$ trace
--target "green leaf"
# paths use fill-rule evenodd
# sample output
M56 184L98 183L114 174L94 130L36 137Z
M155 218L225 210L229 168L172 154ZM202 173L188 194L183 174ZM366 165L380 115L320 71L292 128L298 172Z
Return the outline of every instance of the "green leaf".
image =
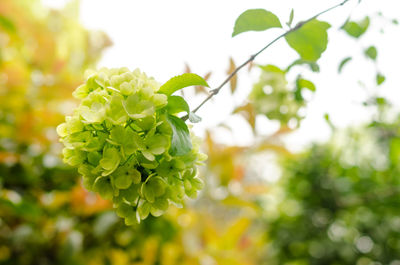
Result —
M286 24L290 27L293 21L294 15L294 10L292 7L290 14L289 20Z
M267 65L263 65L265 66L260 65L259 68L266 72L270 72L284 74L285 72L281 69L278 67L274 65L269 64Z
M157 92L164 94L168 95L168 96L172 94L176 91L189 86L197 86L197 85L209 87L208 83L201 77L199 75L191 73L186 73L181 75L173 77L160 87L159 91Z
M380 73L379 72L376 76L376 81L377 85L381 85L385 80L386 79L385 76Z
M290 47L297 51L301 58L306 61L310 61L314 62L318 60L323 52L326 50L328 39L327 29L330 29L330 24L315 19L306 23L298 29L291 32L285 36L285 38Z
M358 38L365 33L369 26L370 22L370 20L368 16L362 20L357 22L355 21L346 21L344 25L341 28L346 31L347 34L355 38Z
M172 115L168 115L167 119L172 129L172 135L170 153L177 156L184 155L189 152L192 148L191 140L189 131L187 126L182 119Z
M10 32L14 33L16 32L16 28L13 22L9 19L1 15L0 16L0 27L1 27Z
M377 50L375 46L371 46L367 48L364 52L365 55L369 58L375 61L377 57Z
M301 60L303 59L297 59L287 67L285 71L287 72L294 66L298 65L302 65L304 64L309 66L311 70L311 71L315 72L319 72L320 70L319 66L316 62Z
M338 69L338 73L342 73L341 72L343 68L348 62L352 60L352 57L347 57L343 59L340 63Z
M185 99L180 96L169 96L168 99L167 110L169 114L176 114L181 112L185 112L189 113L190 111L188 103L185 100Z
M235 23L234 30L232 34L232 37L244 32L249 31L262 31L266 30L270 28L282 28L281 24L277 16L271 12L263 9L250 9L242 13L237 19Z
M307 88L311 91L316 91L316 87L315 86L311 81L305 79L299 78L297 82L298 82L298 86L302 88Z

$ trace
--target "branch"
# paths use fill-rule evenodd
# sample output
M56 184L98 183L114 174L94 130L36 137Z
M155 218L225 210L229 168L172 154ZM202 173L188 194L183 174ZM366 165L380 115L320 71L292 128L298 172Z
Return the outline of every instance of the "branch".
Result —
M321 15L339 7L342 6L350 0L344 0L344 1L325 10L319 13L304 21L299 22L295 27L289 30L278 36L256 53L250 56L250 58L243 63L234 70L217 88L210 90L210 93L207 98L202 101L192 112L195 113L208 101L214 96L217 95L224 86L226 84L236 75L236 73L244 67L251 62L261 53L273 44L290 33L299 29L305 24L315 19ZM182 118L184 121L188 119L188 115L183 116Z

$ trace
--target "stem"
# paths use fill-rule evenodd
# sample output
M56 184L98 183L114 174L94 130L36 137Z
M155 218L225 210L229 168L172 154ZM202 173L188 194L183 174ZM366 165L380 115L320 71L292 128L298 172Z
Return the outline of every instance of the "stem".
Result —
M316 18L321 15L339 7L342 6L350 0L345 0L340 3L333 6L325 10L320 12L308 19L304 21L299 22L295 27L285 32L278 36L270 42L260 50L254 54L250 56L250 58L243 63L234 70L217 88L210 90L210 93L207 98L202 101L192 112L195 113L208 101L214 96L217 95L224 86L226 84L236 75L236 73L248 64L253 61L257 56L276 42L290 33L299 29L305 24ZM184 120L184 121L188 119L188 114L181 118Z

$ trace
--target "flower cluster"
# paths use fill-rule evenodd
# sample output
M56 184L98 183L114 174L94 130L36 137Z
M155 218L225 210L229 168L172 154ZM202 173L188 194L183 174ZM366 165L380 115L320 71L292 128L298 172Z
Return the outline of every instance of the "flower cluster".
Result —
M79 107L75 109L73 115L66 117L66 122L59 125L57 131L65 147L63 150L64 162L78 168L78 172L83 176L84 186L89 190L97 192L104 198L112 200L118 215L124 218L127 225L139 222L147 217L150 213L154 216L160 216L169 206L171 202L181 206L185 195L194 198L203 185L201 180L197 176L197 165L205 160L205 155L199 152L199 144L195 137L191 134L192 148L186 153L177 155L171 152L171 142L173 131L168 119L167 107L168 101L167 95L158 93L160 86L153 78L149 78L138 70L131 72L127 68L113 69L104 68L96 72L92 73L85 83L74 91L73 96L81 100Z
M267 65L262 68L262 70L259 81L254 84L252 91L250 95L250 100L252 100L257 113L265 115L269 120L277 120L285 125L292 121L298 126L303 117L299 114L299 110L306 105L306 102L302 95L302 82L308 81L300 79L296 82L296 89L291 89L286 78L286 72L275 66Z

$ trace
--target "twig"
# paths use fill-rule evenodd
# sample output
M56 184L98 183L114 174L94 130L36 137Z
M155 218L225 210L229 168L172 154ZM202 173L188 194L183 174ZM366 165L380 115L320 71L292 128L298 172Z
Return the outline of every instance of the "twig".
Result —
M261 53L273 44L290 33L299 29L305 24L315 19L321 15L330 11L338 7L342 6L350 0L345 0L340 3L329 8L319 13L304 21L299 22L296 26L285 32L274 39L256 53L250 56L250 58L243 63L234 70L217 88L210 90L210 93L207 98L202 101L192 112L195 113L208 101L214 96L217 95L224 86L226 84L230 81L231 78L235 76L238 71L251 62ZM184 120L184 121L188 119L188 114L181 118Z

